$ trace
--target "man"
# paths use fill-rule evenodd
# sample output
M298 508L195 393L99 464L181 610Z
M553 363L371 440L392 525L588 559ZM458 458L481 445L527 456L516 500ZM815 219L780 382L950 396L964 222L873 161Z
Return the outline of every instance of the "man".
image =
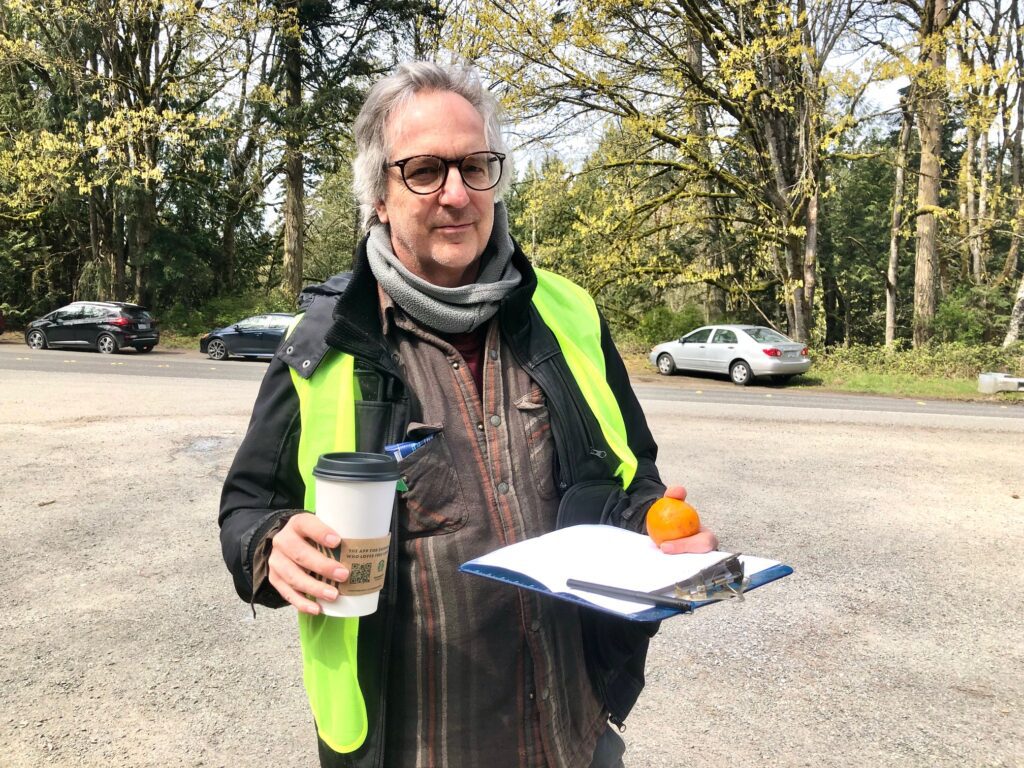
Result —
M590 297L561 277L533 269L510 235L501 195L512 177L493 99L471 72L420 62L405 65L373 87L356 123L355 187L365 212L369 232L355 254L353 272L304 292L302 317L268 368L248 431L225 482L220 517L223 552L241 598L274 607L290 603L299 611L305 675L323 766L451 766L603 768L620 765L624 745L607 721L621 723L639 694L648 638L655 630L456 571L461 563L509 543L577 522L603 522L642 530L647 507L666 491L654 465L656 448L619 357ZM386 443L427 441L399 464L404 483L396 506L388 576L377 613L360 619L325 619L314 597L333 599L337 592L313 574L343 581L349 575L313 545L336 546L338 536L304 508L310 469L299 460L314 432L333 436L353 427L350 449L380 452ZM663 546L668 551L708 551L718 544L709 530ZM338 370L355 379L358 396L339 396Z

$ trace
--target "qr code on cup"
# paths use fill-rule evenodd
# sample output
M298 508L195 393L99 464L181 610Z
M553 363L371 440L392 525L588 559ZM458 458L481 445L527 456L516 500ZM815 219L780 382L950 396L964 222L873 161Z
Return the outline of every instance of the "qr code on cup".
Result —
M351 566L348 582L351 584L364 584L369 582L371 577L371 563L358 563Z

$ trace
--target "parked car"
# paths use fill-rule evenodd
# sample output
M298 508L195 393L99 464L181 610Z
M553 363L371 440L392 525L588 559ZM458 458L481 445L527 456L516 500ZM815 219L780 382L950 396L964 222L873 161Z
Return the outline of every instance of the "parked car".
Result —
M286 313L268 313L249 317L234 324L214 330L200 337L200 351L214 360L223 360L233 355L249 358L271 358L275 353L294 316Z
M25 330L25 341L31 349L45 349L50 347L71 348L91 348L105 354L115 353L128 346L142 353L150 352L159 342L158 322L145 307L125 302L102 302L80 301L65 306L29 323Z
M662 343L652 349L649 358L662 375L670 375L677 370L703 371L727 374L736 385L749 385L754 378L772 376L775 380L786 381L795 375L805 373L811 366L808 348L770 328L750 325L713 325L699 328L677 340Z

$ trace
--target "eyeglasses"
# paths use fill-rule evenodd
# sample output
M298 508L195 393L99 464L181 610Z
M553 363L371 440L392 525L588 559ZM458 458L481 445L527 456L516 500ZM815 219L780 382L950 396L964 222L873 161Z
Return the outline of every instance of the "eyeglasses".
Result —
M450 167L454 165L458 170L465 186L476 191L484 191L494 188L500 181L505 155L497 152L483 151L469 154L463 157L449 160L431 155L418 155L386 164L386 168L396 167L400 169L404 183L411 192L422 195L434 193L443 187L447 180Z

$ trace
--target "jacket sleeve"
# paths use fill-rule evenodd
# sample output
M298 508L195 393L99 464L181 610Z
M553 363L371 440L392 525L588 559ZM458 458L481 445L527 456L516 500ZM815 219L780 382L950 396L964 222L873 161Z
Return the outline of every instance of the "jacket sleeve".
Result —
M257 555L265 562L266 552L258 552L289 517L304 506L305 487L298 470L299 404L287 365L275 356L265 375L256 401L248 428L224 482L218 519L223 556L232 576L237 593L244 601L277 607L287 604L261 573L257 573L256 591L253 595L253 565Z
M619 405L625 423L628 443L638 462L636 473L626 492L629 498L629 505L623 514L629 528L638 531L643 531L647 512L651 504L664 494L666 488L661 479L656 464L658 448L648 426L644 413L634 392L625 366L615 346L603 316L601 320L602 335L601 342L605 361L607 381Z

